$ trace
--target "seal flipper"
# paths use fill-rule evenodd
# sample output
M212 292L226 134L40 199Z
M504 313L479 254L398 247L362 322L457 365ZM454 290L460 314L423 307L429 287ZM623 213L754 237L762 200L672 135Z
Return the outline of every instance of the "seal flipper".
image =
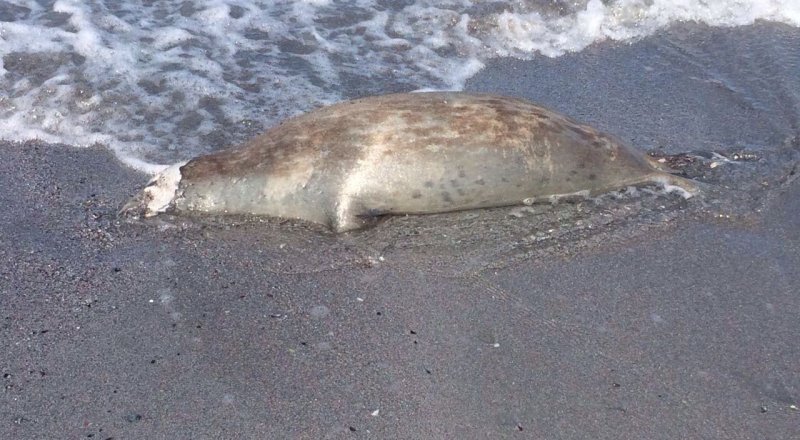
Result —
M330 218L329 227L336 233L362 229L376 225L388 212L384 210L365 207L362 202L358 202L349 197L339 203L335 212Z
M361 215L353 215L331 221L329 226L332 231L336 233L348 232L355 230L364 229L378 224L382 216Z

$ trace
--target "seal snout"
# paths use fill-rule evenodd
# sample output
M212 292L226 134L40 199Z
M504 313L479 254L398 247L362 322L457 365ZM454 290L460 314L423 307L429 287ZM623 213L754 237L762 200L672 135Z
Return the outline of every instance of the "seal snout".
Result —
M167 167L160 173L156 175L140 193L131 198L119 211L119 215L132 217L136 218L141 217L150 217L167 210L171 205L175 198L181 179L181 175L180 168L187 162L181 162Z

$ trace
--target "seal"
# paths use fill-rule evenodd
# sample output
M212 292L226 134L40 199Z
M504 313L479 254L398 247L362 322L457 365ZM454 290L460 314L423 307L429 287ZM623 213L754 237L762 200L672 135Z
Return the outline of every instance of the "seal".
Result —
M687 198L698 191L692 182L668 173L654 160L609 135L527 101L494 95L453 92L429 92L375 96L330 105L287 120L237 148L202 156L168 168L154 178L144 190L123 207L122 212L151 216L160 212L249 214L300 219L326 225L337 233L361 228L383 215L432 213L550 201L569 196L591 196L635 185L654 183L682 191Z

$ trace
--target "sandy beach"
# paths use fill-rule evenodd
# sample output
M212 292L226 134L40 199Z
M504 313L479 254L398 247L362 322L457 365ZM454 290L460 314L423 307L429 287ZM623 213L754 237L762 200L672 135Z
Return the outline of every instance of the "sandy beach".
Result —
M127 169L102 147L84 149L63 145L3 142L0 169L0 320L2 395L0 399L0 439L376 438L699 439L793 438L800 435L800 349L796 335L800 304L800 183L795 162L773 169L752 213L727 217L677 205L670 216L617 219L589 235L548 236L548 246L521 252L505 244L501 226L509 211L390 220L371 231L338 237L293 223L165 218L133 223L116 217L117 209L148 177ZM469 82L468 89L526 97L604 129L642 148L670 153L721 148L791 148L798 134L800 30L764 23L742 28L716 29L684 24L633 44L598 44L576 55L530 61L498 59ZM708 70L730 78L737 90L703 79ZM475 229L458 228L466 221L478 224Z

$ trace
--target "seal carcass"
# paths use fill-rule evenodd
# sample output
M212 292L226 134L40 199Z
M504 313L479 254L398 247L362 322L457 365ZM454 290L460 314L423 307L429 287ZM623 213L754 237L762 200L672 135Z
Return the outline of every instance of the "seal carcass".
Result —
M377 216L396 214L419 214L522 204L572 194L594 195L634 185L656 182L683 188L689 195L697 191L692 183L663 171L646 155L601 132L525 100L492 95L451 92L431 92L377 96L339 103L291 118L237 148L206 155L173 166L156 176L142 192L122 209L150 216L162 211L249 214L301 219L326 225L336 232L358 229Z

